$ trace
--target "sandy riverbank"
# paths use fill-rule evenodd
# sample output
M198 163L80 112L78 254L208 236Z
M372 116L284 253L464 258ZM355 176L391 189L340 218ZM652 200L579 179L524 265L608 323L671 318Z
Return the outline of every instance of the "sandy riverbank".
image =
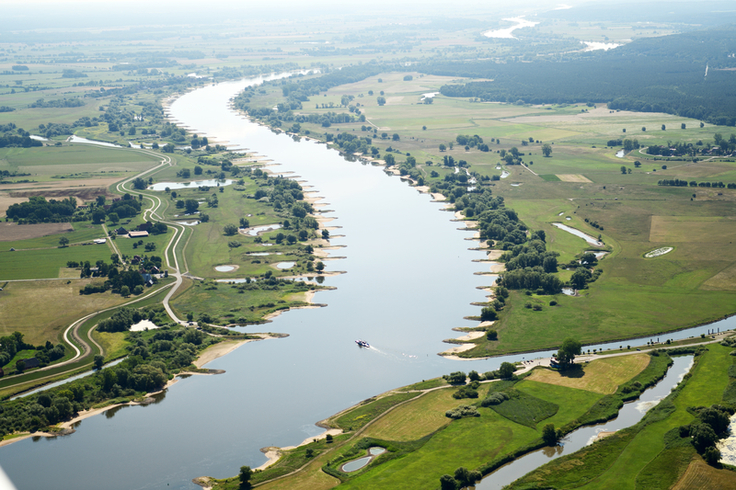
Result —
M116 407L140 405L142 403L133 401L131 402L108 405L103 407L83 411L78 413L77 416L68 421L62 422L56 426L62 430L58 433L50 432L38 432L26 434L8 440L0 441L0 447L9 445L16 442L32 437L56 437L65 435L74 432L74 425L85 419L105 412ZM261 340L269 339L277 337L266 334L261 334L261 339L250 339L239 341L226 341L213 345L203 351L198 358L193 363L197 368L201 368L208 363L231 352L246 343ZM143 395L143 399L149 398L164 391L171 386L180 380L180 375L203 374L209 373L192 373L182 372L167 382L165 386L160 390Z
M329 429L316 436L307 438L303 442L296 446L289 446L280 448L278 447L269 447L261 449L268 459L266 462L254 470L263 470L276 463L281 456L282 452L306 445L315 441L326 438L328 434L334 436L341 434L344 432L340 429Z

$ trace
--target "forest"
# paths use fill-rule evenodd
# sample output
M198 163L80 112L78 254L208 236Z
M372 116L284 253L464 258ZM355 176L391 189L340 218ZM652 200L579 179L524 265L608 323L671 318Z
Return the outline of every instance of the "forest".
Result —
M538 104L607 103L610 109L646 112L663 112L705 121L715 124L732 126L736 125L736 94L733 89L736 74L730 70L736 62L731 55L736 49L732 34L733 26L638 40L614 50L581 54L563 59L538 60L530 63L522 62L496 63L492 61L431 61L421 65L420 70L430 74L494 79L489 81L445 85L440 89L444 96L476 98L485 101L499 101L522 104Z

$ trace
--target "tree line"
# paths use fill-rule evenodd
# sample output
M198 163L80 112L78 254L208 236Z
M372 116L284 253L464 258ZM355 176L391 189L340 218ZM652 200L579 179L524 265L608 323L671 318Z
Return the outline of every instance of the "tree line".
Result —
M412 68L431 74L477 78L491 78L494 82L475 82L445 85L440 90L443 95L453 97L477 98L484 101L498 101L514 103L543 104L607 103L610 109L669 113L722 125L736 125L736 94L731 90L734 80L734 72L712 69L728 60L732 30L721 28L654 38L640 39L614 50L590 53L560 60L539 59L530 63L524 62L495 63L491 61L429 61ZM710 64L708 75L704 77L706 63Z
M110 399L121 398L132 399L143 394L163 388L170 376L190 365L197 356L198 350L217 341L194 329L174 329L164 326L148 339L139 332L126 333L128 356L125 360L114 367L99 369L93 375L26 397L4 402L0 424L0 436L23 431L35 431L69 419L77 413ZM148 317L150 308L140 314ZM96 361L100 367L103 360L101 356Z

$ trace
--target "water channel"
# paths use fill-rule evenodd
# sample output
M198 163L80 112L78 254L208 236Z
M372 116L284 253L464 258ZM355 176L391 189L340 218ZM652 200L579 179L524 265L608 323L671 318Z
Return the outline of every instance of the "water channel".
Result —
M276 318L271 324L242 328L248 332L268 331L289 333L287 338L247 344L206 366L227 371L217 376L191 376L172 385L154 405L125 407L83 420L72 436L28 439L0 449L0 463L18 488L57 488L60 481L77 489L199 489L190 479L204 475L220 477L235 475L242 464L257 467L266 461L260 447L293 445L322 432L314 423L380 392L461 369L483 372L495 369L503 362L549 356L553 351L458 363L435 355L449 346L441 340L455 335L450 328L476 325L462 317L479 313L470 303L484 301L486 293L477 287L491 285L496 277L473 274L488 266L472 262L485 256L485 252L468 249L477 245L463 224L452 221L453 215L396 177L387 176L380 168L347 161L336 152L310 140L299 141L256 125L227 108L229 99L249 84L260 83L261 78L208 86L182 96L171 107L171 116L200 134L252 150L280 164L274 171L293 171L323 196L330 207L331 226L341 226L341 237L331 239L333 245L345 246L335 252L346 259L326 262L328 269L348 271L323 282L338 289L316 294L315 302L329 304L326 308L291 311ZM717 328L724 330L736 327L736 316L717 323L667 335L672 340L692 336ZM358 349L353 339L365 338L373 348ZM619 341L590 348L617 348Z
M692 366L693 356L680 356L673 359L674 363L665 376L660 382L644 391L639 399L626 403L616 418L604 423L580 428L567 435L558 446L543 448L525 455L505 465L488 475L476 486L476 490L497 490L509 484L538 467L558 457L570 454L594 442L601 432L613 432L636 424L646 413L650 409L670 393L671 389L677 385L689 371Z

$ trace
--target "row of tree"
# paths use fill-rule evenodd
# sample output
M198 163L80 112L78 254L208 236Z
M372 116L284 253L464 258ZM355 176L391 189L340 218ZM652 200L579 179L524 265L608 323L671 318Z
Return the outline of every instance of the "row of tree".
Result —
M706 182L688 181L683 179L679 179L668 179L658 180L658 186L692 187L711 188L721 188L736 189L736 183L729 183L725 184L722 182Z

